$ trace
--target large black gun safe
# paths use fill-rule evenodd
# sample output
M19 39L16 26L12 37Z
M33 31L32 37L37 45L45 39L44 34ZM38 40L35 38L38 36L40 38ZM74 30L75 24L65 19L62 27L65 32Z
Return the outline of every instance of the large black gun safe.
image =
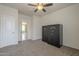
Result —
M47 42L47 43L55 46L60 48L62 46L63 38L63 28L62 24L56 24L52 25L47 25L42 27L42 41Z

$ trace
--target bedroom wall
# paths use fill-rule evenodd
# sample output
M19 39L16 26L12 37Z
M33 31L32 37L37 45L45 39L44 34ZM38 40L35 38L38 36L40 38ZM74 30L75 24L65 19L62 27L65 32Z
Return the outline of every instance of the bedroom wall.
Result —
M41 29L41 21L39 20L41 20L39 16L33 15L34 16L29 16L19 13L19 41L23 40L21 38L21 22L26 22L28 27L28 34L27 32L28 39L36 40L41 39L41 32L42 34Z
M33 15L32 24L32 40L36 40L41 39L41 32L42 34L41 27L41 18L39 16Z
M19 41L22 41L21 37L22 39L21 34L22 34L21 32L21 28L22 24L21 26L22 22L26 22L27 24L27 40L32 39L32 33L31 35L32 31L32 17L19 13L19 18L18 16L19 20Z
M41 39L41 35L42 31L41 28L42 30L41 25L41 18L40 17L35 15L31 16L29 16L19 13L19 41L22 41L21 36L21 23L22 21L27 23L28 29L28 34L27 32L28 39L36 40Z
M41 21L42 22L42 26L46 25L57 24L63 24L63 45L74 48L79 49L79 4L75 4L75 5L70 6L63 9L57 11L44 16L44 18L43 16Z

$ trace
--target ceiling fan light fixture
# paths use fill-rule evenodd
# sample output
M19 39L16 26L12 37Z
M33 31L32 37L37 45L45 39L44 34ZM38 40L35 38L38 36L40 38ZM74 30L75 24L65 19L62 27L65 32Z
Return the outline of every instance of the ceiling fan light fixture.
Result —
M44 8L41 4L37 6L38 11L39 10L42 10Z
M47 4L42 3L38 3L36 4L27 4L30 6L34 6L35 8L34 12L41 11L46 12L45 7L48 7L54 5L51 3L45 3Z

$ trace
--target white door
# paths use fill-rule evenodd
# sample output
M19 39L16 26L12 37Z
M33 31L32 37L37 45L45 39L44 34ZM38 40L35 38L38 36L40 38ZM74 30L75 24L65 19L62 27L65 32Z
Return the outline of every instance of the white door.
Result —
M0 18L1 24L0 25L1 31L0 29L1 35L1 45L2 47L14 44L16 44L18 39L17 40L17 36L16 31L17 33L16 28L17 30L16 25L16 21L14 20L17 20L13 18L15 17L8 15L4 15L6 16L1 16L1 20Z

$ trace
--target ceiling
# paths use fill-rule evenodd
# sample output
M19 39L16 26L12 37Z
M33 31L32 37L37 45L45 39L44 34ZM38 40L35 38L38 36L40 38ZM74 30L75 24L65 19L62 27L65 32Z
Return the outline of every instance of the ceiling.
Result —
M69 6L75 4L73 3L53 3L53 6L50 6L45 8L47 12L39 11L35 13L35 11L34 13L35 7L31 6L30 6L26 3L2 3L0 4L4 5L14 8L18 9L20 13L30 16L35 15L39 16L43 16L52 12L54 12L58 10Z

